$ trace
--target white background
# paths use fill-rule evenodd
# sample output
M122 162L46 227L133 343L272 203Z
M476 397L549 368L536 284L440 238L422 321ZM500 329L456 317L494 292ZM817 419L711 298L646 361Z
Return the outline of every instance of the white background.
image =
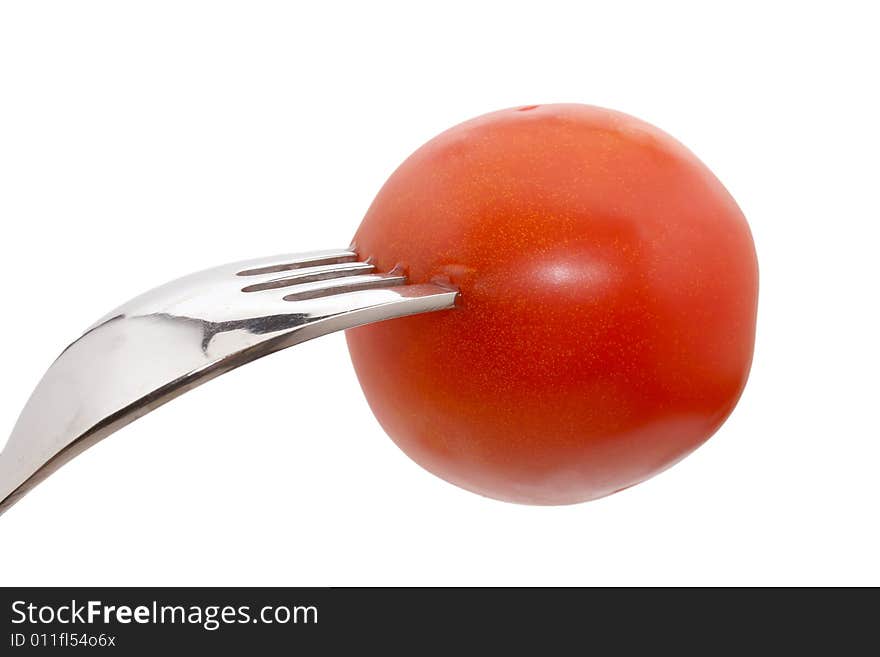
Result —
M517 104L583 102L621 109L664 128L694 150L729 188L751 222L762 270L758 342L750 383L735 413L710 442L682 463L648 482L599 502L544 509L503 504L466 493L422 471L384 436L361 395L340 333L294 348L222 377L138 421L73 461L0 518L0 585L721 584L880 584L878 380L878 176L877 22L870 3L557 3L496 3L6 2L0 5L0 206L2 282L0 433L10 430L29 393L55 355L97 317L136 293L182 274L223 262L289 251L345 246L378 188L400 161L432 135L474 115Z

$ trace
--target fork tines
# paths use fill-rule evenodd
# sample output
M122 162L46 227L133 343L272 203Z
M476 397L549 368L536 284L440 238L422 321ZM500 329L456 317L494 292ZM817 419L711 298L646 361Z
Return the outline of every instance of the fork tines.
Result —
M268 260L266 265L237 272L238 276L247 278L249 284L242 288L243 292L250 293L283 288L292 288L284 298L288 301L298 301L336 294L406 284L406 276L398 271L375 273L375 266L368 262L358 261L356 253L350 250L308 253L293 259L282 257L274 261Z

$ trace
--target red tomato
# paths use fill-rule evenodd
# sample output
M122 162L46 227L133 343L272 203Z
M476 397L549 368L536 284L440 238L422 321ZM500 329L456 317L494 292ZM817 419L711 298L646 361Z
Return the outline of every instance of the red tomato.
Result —
M753 353L758 285L756 254L746 219L726 189L690 151L659 129L625 114L583 105L542 105L495 112L458 125L422 146L394 172L371 205L353 241L358 253L385 270L404 266L412 282L447 281L461 290L458 309L384 322L351 330L346 334L352 359L371 409L391 438L417 463L454 484L489 497L529 504L567 504L594 499L636 484L677 462L713 434L732 411L745 385Z

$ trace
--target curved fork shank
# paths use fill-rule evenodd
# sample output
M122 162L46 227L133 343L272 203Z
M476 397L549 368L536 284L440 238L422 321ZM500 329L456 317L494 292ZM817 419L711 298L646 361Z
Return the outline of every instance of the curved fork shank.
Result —
M108 435L177 396L221 374L267 354L328 333L386 319L452 308L458 292L436 285L405 285L401 274L369 274L371 265L356 261L356 254L346 250L315 252L235 263L188 276L141 295L104 317L64 351L46 373L26 405L0 457L0 514L64 463Z

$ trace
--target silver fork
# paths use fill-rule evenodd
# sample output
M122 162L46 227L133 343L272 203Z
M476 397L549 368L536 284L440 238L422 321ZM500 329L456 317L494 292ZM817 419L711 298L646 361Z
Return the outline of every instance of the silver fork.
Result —
M136 297L105 316L62 352L40 381L23 410L0 457L0 513L4 512L28 491L69 460L112 433L168 401L217 376L260 357L331 332L403 316L454 308L458 291L435 284L408 284L402 271L376 273L372 263L359 261L356 252L344 249L293 254L229 264L187 276Z

